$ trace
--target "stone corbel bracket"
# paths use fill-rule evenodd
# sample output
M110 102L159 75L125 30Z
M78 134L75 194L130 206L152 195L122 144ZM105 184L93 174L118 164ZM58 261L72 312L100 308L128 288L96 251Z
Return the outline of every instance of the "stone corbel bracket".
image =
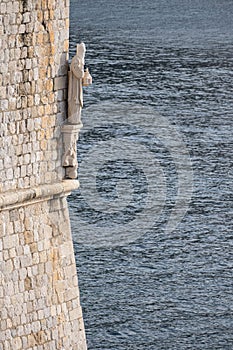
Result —
M62 127L63 141L63 146L64 152L63 154L62 165L65 169L66 174L66 178L72 179L76 179L77 177L77 170L78 166L77 155L77 143L79 136L80 129L84 126L82 125L84 124L81 123L77 124L66 124Z

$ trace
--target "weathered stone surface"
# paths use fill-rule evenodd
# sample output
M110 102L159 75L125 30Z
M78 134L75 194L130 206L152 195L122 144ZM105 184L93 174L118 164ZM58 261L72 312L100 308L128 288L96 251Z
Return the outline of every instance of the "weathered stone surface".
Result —
M62 127L67 118L66 112L69 23L69 0L0 0L0 186L0 349L32 350L70 350L75 349L86 350L85 334L79 297L79 293L66 197L72 190L78 187L78 181L64 180L64 169L62 165Z
M0 334L0 344L4 344L5 340L9 342L10 349L29 349L30 347L46 349L49 343L52 349L56 349L59 341L65 349L74 349L76 345L81 349L86 349L85 336L79 298L79 292L74 277L76 273L71 236L69 230L65 232L60 229L64 224L63 219L68 216L68 209L62 197L49 201L40 202L21 208L20 216L24 219L17 234L11 232L8 227L14 226L14 221L17 217L19 209L5 210L0 212L1 231L0 236L0 248L5 257L0 264L0 290L1 320L8 319L7 323L2 323ZM75 331L77 327L73 321L77 321L79 330L83 330L80 337ZM14 333L7 331L12 329L14 323ZM60 215L61 207L65 215ZM15 249L15 247L22 247L22 249ZM64 265L64 258L67 263ZM6 301L6 294L9 299ZM53 226L56 221L56 227Z
M58 110L63 113L63 121L66 113L64 100L67 88L68 45L69 30L66 23L69 19L69 2L59 0L54 6L52 1L47 1L16 0L12 1L2 0L0 6L0 30L1 36L0 47L2 54L0 60L0 136L5 140L0 145L0 160L4 159L6 154L8 158L8 166L0 167L0 173L1 183L0 192L3 192L20 188L30 188L32 184L36 186L44 183L51 183L61 181L64 176L64 170L61 163L62 141L60 127L54 134L54 129L57 125L56 114ZM47 151L47 161L50 156L50 168L40 174L40 169L44 161L36 156L39 150ZM19 165L12 169L12 163ZM31 168L31 162L37 170ZM18 147L24 144L24 149ZM55 156L54 149L58 150Z

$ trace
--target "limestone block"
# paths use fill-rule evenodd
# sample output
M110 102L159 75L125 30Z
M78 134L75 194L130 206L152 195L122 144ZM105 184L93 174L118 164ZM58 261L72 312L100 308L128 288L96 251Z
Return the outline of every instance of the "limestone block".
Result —
M61 76L63 77L56 77L54 80L54 87L55 91L57 90L66 89L67 87L67 80L66 76Z

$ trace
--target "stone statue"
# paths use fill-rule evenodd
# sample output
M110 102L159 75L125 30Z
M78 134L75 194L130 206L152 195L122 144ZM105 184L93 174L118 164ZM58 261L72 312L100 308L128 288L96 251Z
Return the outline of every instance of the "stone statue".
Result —
M82 80L84 76L84 61L86 49L84 43L82 43L77 45L77 51L71 62L70 69L68 73L68 82L69 86L68 91L68 123L73 124L77 124L81 123L81 110L83 106L83 99Z
M64 150L62 163L64 168L66 169L66 177L68 178L75 179L77 176L77 170L78 166L77 157L76 143L78 139L80 130L82 127L81 116L81 112L83 105L83 86L89 86L92 82L92 78L87 68L84 73L84 61L86 49L84 43L82 43L77 45L77 51L71 62L70 69L68 73L68 116L67 123L63 126L62 130L63 136L63 142Z

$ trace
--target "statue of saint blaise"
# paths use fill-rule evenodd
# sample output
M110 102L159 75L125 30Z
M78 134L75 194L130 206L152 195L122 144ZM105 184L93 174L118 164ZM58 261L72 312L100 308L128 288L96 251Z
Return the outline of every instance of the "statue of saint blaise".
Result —
M71 124L81 124L81 112L83 105L83 95L82 82L84 75L84 62L86 49L84 43L77 44L77 51L71 62L69 74L68 79L68 123Z
M68 116L67 123L64 125L62 130L63 134L63 138L64 150L62 163L66 170L66 177L74 180L77 176L77 170L78 166L77 157L76 143L78 139L80 130L82 126L81 117L81 112L83 105L83 86L89 86L92 82L92 78L87 68L84 73L84 62L86 49L84 43L77 44L77 50L76 54L73 58L70 65L70 69L68 72Z

